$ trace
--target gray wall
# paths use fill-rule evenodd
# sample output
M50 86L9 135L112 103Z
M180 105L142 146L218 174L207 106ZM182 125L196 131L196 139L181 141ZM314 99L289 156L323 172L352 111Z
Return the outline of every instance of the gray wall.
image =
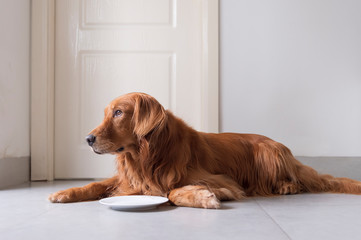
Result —
M29 180L30 132L30 57L30 0L0 0L0 27L1 31L0 42L0 139L0 188Z
M268 136L289 146L295 155L302 156L361 156L361 1L346 0L220 0L220 57L221 131L257 133Z

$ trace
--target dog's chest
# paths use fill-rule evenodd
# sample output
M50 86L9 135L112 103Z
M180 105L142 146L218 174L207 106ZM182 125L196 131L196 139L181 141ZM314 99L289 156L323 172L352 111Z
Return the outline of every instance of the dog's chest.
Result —
M141 168L135 164L134 159L130 160L125 158L120 162L118 160L118 174L122 183L123 188L125 184L130 190L136 194L146 195L165 196L168 194L160 189L161 188L155 183L154 179L149 178L144 175Z

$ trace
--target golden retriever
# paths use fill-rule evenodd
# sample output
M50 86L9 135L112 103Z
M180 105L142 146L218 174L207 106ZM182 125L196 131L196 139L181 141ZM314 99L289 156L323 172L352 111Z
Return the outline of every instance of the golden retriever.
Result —
M118 173L113 177L103 181L89 184L83 187L69 189L51 194L49 198L50 202L70 202L94 200L110 196L131 195L152 195L168 197L171 203L178 206L209 208L220 208L220 200L237 200L250 196L270 196L280 194L292 194L308 192L329 192L357 194L361 194L361 182L345 178L335 178L329 175L321 175L311 168L302 164L296 160L289 149L283 145L264 136L251 134L222 133L218 134L198 132L168 111L154 98L144 93L130 93L115 99L105 108L105 116L103 122L87 136L87 141L95 153L102 154L108 153L116 155Z

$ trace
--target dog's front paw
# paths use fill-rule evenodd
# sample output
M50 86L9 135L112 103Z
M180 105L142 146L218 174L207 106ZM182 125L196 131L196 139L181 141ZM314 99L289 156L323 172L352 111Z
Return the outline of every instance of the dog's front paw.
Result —
M203 208L210 209L219 209L221 205L220 201L217 198L215 194L207 190L202 190L200 191L199 192L199 196L197 196L198 200Z
M187 186L173 190L168 197L172 203L178 206L195 207L199 208L216 209L220 208L221 205L215 194L211 192L203 186Z
M73 195L72 191L66 190L62 190L64 191L59 191L50 195L49 194L48 200L53 203L63 203L74 202Z

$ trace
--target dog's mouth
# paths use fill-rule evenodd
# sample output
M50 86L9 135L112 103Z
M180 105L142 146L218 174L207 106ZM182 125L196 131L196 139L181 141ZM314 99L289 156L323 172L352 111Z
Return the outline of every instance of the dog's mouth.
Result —
M103 153L97 151L93 149L93 150L95 153L100 155L101 154Z
M91 150L92 149L94 153L99 154L104 154L109 152L104 149L99 148L97 147L91 146Z
M96 152L94 153L101 155L99 154L104 154L109 152L102 151L99 151L93 148L92 147L93 152ZM114 152L119 153L123 151L124 151L124 147L121 147L119 148Z

